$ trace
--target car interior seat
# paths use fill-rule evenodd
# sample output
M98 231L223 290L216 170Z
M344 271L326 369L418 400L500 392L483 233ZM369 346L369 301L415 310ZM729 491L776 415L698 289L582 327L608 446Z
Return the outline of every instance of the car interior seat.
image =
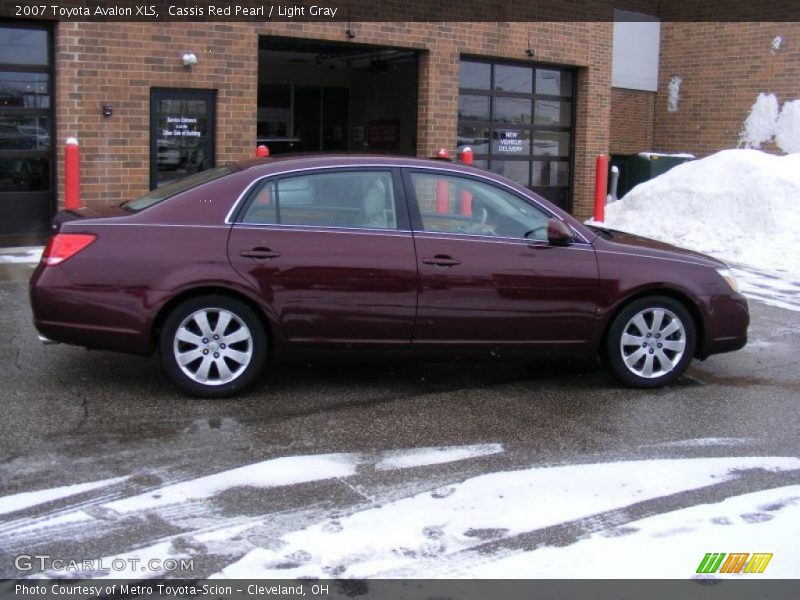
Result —
M386 211L386 188L383 182L379 180L375 180L369 187L364 197L361 214L361 226L372 228L379 228L384 229L389 227L389 224Z

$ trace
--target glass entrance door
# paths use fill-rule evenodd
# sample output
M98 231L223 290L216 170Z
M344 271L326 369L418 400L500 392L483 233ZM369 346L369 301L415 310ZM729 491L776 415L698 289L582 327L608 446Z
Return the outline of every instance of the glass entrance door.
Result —
M47 233L54 208L53 105L50 29L46 26L32 24L2 23L0 30L0 243L27 243L27 236L38 236Z
M165 184L209 168L215 166L215 118L216 90L159 89L151 91L151 115L150 188L154 189Z

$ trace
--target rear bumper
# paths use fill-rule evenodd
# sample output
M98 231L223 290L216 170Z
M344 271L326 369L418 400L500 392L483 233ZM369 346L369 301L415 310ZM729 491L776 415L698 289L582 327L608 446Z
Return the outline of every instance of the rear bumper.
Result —
M150 331L163 293L144 290L131 290L112 288L76 286L70 282L58 267L46 267L39 265L32 276L29 289L34 325L43 343L60 343L128 353L146 355L152 351Z
M697 357L703 359L712 355L739 350L747 344L747 332L750 321L748 304L746 298L740 294L733 295L717 296L708 299L708 313L705 320L706 327L703 342L698 350Z

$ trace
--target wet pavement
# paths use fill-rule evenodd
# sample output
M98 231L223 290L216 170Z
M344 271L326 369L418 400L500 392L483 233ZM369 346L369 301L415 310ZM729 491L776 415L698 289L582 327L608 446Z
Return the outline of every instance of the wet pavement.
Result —
M107 486L0 514L0 557L39 552L75 559L116 555L165 541L177 548L194 543L187 532L212 532L219 527L249 526L248 547L196 551L193 575L209 575L238 559L252 544L266 546L283 533L332 515L338 518L360 508L439 489L477 475L523 468L658 458L733 457L800 457L798 406L800 399L800 313L751 302L750 344L741 351L694 363L688 375L669 388L653 391L623 389L595 365L499 363L299 364L274 366L254 389L236 400L198 400L183 395L170 382L155 358L132 357L65 346L42 346L37 342L27 299L28 264L0 264L0 327L5 343L0 346L0 497L114 478ZM360 468L352 477L337 477L270 488L232 487L208 498L127 513L109 509L110 503L178 483L278 457L356 453L371 466L400 449L497 445L502 451L440 464L390 470ZM800 471L766 472L754 470L730 486L696 489L686 501L694 505L750 491L800 484ZM653 499L649 514L675 509L682 499ZM548 539L581 537L574 529L547 531ZM19 575L11 560L0 560L0 577Z

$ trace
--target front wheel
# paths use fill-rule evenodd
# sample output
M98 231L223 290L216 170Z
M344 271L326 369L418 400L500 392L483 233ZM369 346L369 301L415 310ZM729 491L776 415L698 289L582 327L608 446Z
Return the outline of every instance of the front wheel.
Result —
M696 328L693 320L687 309L678 301L662 296L653 296L634 301L618 314L611 325L604 349L606 362L613 375L625 385L642 388L657 388L672 382L685 372L693 357L696 344Z
M202 296L187 300L174 309L165 321L160 338L160 350L163 364L171 378L183 389L193 395L210 398L230 396L244 389L261 373L266 359L266 336L262 324L252 309L238 300L223 296Z

